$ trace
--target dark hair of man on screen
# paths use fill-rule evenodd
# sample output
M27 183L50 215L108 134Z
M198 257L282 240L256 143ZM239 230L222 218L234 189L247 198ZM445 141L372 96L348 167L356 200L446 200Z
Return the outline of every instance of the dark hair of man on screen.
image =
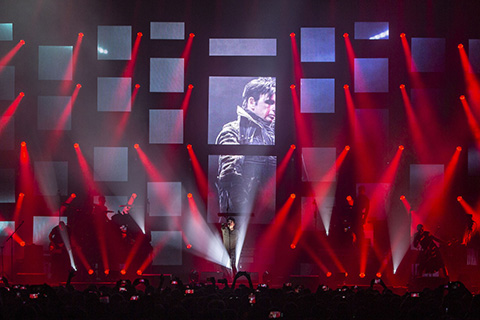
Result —
M248 98L253 97L257 102L260 98L260 96L264 94L268 96L272 96L276 91L276 83L274 78L270 77L261 77L252 80L246 84L242 95L243 99L242 108L245 109L248 103Z

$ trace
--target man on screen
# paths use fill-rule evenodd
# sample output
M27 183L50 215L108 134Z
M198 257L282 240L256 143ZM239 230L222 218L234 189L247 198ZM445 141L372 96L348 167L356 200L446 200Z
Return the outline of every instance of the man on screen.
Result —
M242 106L237 106L237 119L224 125L216 140L216 144L225 145L275 145L275 121L276 87L275 78L261 77L252 80L245 85L243 92L243 99ZM275 172L276 162L275 157L265 156L222 155L219 159L219 164L217 180L217 187L219 195L219 207L221 213L244 213L251 210L253 196L256 192Z

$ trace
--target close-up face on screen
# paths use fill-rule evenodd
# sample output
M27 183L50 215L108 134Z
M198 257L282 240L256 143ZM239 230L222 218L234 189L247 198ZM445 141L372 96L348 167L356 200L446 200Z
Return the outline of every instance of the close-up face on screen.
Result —
M246 145L275 145L276 94L276 79L272 77L209 77L209 117L208 144L229 145L233 145L237 144Z

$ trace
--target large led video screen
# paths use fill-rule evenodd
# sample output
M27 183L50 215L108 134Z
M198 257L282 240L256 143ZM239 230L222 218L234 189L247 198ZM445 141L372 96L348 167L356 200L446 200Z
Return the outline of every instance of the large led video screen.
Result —
M276 182L276 166L277 160L275 156L253 155L209 155L209 162L208 179L212 188L209 193L208 198L208 222L213 223L225 222L224 218L230 216L246 218L251 223L266 224L271 222L275 214Z
M208 144L231 145L275 145L275 121L276 99L276 79L272 77L225 77L209 77L209 108L208 115L209 119L208 136Z

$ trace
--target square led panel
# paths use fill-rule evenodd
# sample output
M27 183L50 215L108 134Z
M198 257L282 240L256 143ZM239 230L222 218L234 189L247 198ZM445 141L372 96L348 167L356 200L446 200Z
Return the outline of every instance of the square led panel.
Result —
M217 223L221 221L221 215L235 215L239 218L246 219L249 223L260 224L266 224L271 222L275 214L275 209L276 189L274 186L276 179L276 168L277 158L273 156L251 155L209 155L208 161L208 175L209 185L212 186L208 195L208 223Z
M362 40L362 39L367 40L384 40L389 39L389 22L355 22L355 39Z
M94 147L94 181L116 181L118 182L123 181L128 181L128 148L124 147Z
M329 196L325 197L302 197L301 210L301 220L302 230L316 230L325 231L328 235L330 227L331 220L335 199L335 197Z
M251 81L257 81L257 83L261 83L262 81L268 85L276 85L276 77L267 77L270 80L260 79L265 77L236 77L220 76L218 77L209 77L208 126L208 144L217 144L216 140L224 125L237 120L239 116L238 115L239 110L242 106L243 100L243 94L245 87L252 86ZM259 144L264 142L251 141L253 142L250 144ZM272 146L275 142L274 139L270 139L274 141L269 141ZM271 124L274 134L274 127L275 123ZM246 144L250 143L242 143Z
M480 153L478 149L476 148L469 148L468 151L468 174L472 176L480 176Z
M33 216L33 242L34 244L43 246L46 251L49 245L49 235L53 228L57 226L61 220L62 221L67 224L67 217L63 217L59 218L58 216Z
M302 148L302 181L310 181L331 182L336 181L336 168L335 164L336 158L336 148Z
M38 99L37 125L39 130L71 130L71 97L67 96L39 96Z
M71 63L73 51L73 46L39 46L39 80L72 80L72 65Z
M66 196L68 193L68 162L54 161L36 161L34 164L34 169L35 177L39 187L39 191L41 195L48 196L56 196L60 194L62 196Z
M3 241L13 233L15 229L15 221L0 221L0 239L4 240Z
M149 110L149 143L154 144L183 144L183 110Z
M184 92L184 59L180 58L150 58L150 92Z
M13 66L0 66L0 100L14 100L15 98L15 67Z
M480 73L480 39L469 39L469 48L468 55L472 70L471 71L475 73Z
M335 62L335 28L301 28L301 62Z
M0 23L0 41L12 41L13 39L13 23Z
M0 137L0 150L12 150L14 149L15 127L15 121L13 116L1 116L0 119L0 132L1 130Z
M131 60L132 40L132 26L98 26L97 53L98 60Z
M150 216L181 216L182 210L181 204L182 194L182 188L180 182L147 182L147 189L148 199L150 206Z
M276 39L240 39L209 39L209 55L212 56L276 56Z
M410 193L414 199L420 203L425 201L429 199L433 196L436 196L437 192L431 192L438 188L443 188L444 180L444 164L410 164Z
M388 92L388 58L356 58L354 61L354 70L355 92L359 93L366 92Z
M131 78L125 77L99 77L97 80L97 110L104 112L131 112Z
M154 250L154 255L152 265L182 265L182 240L181 231L151 231L151 243L153 248L161 248L161 250Z
M301 79L300 93L301 105L301 113L335 113L335 79Z
M446 40L443 38L411 38L411 49L412 57L411 72L445 72L445 60Z
M155 40L153 39L164 40L185 40L185 22L150 22L150 39Z
M15 170L13 169L0 169L0 203L14 203L16 202L15 195Z

